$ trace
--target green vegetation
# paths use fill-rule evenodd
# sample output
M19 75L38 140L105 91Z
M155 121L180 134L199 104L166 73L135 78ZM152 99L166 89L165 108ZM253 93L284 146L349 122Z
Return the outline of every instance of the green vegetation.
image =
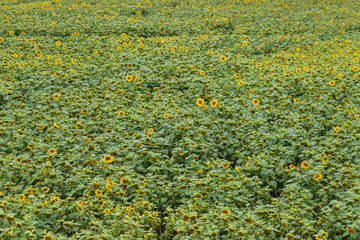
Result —
M360 239L360 170L359 117L360 113L359 52L359 1L344 0L324 1L307 0L271 1L124 0L84 1L63 0L35 1L3 0L0 4L0 239L267 239Z

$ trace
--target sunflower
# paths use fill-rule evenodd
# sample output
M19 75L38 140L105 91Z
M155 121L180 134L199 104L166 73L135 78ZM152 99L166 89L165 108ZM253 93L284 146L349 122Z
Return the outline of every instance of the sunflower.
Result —
M342 73L338 74L338 78L340 79L344 76L341 74Z
M150 134L153 133L154 129L152 128L150 128L149 131Z
M218 103L218 101L216 100L212 100L211 102L211 106L214 107L216 107Z
M24 160L20 157L19 157L15 159L17 163L18 162L22 162Z
M252 102L254 105L258 105L260 102L261 101L257 99L253 99Z
M302 167L308 170L310 168L310 164L306 161L304 161L301 163L301 167Z
M16 54L13 54L14 59L15 58L18 58L18 54L14 53Z
M20 68L24 68L25 65L22 63L20 63L19 66Z
M225 169L229 167L230 166L230 162L225 162L227 163L223 163L223 169Z
M39 125L38 128L39 129L41 130L45 128L45 125Z
M200 75L204 76L203 75L205 74L204 71L200 71Z
M20 194L19 196L21 200L24 200L25 199L25 195L24 194Z
M38 54L37 56L40 60L42 58L42 54Z
M4 39L0 37L0 43L4 41Z
M242 44L244 45L242 46L247 46L248 44L247 40L246 42L245 40Z
M326 163L327 162L329 161L327 157L325 155L323 158L322 156L322 161Z
M34 144L28 144L27 148L31 150L32 150L34 146L32 145Z
M76 128L80 128L82 125L79 123L77 123L76 126Z
M340 131L340 128L339 127L335 127L334 132L336 132L336 133Z
M56 149L49 149L48 152L49 154L53 154L56 153Z
M181 108L177 107L176 106L175 111L179 111L179 109Z
M238 83L239 86L242 86L243 84L243 80L240 80Z
M313 178L315 181L319 181L322 177L322 175L320 174L315 174Z
M104 162L107 163L111 163L113 161L113 157L111 156L104 156L103 159Z
M121 178L120 181L120 182L122 185L127 183L129 181L125 178Z
M77 36L79 36L81 34L78 32L73 33Z
M198 98L196 102L196 103L198 106L202 106L204 104L204 100L202 98Z
M82 109L81 113L86 114L87 114L89 110L87 109Z
M117 115L121 116L125 116L125 112L121 111L117 113L119 114Z
M56 43L57 46L61 45L61 43L62 42L58 41Z
M127 77L126 75L126 80L130 82L133 80L133 76L132 75L128 75Z
M60 98L60 94L56 94L52 97L55 99L59 99Z
M56 64L58 64L62 61L60 59L56 59L55 63L56 61Z
M165 113L164 116L164 118L169 118L169 114L167 113Z
M111 183L109 182L105 184L106 187L111 193L112 191Z
M101 190L98 189L96 190L95 191L96 196L102 196L102 194Z
M209 107L207 105L203 105L203 109L205 110Z
M50 189L48 187L44 187L43 190L44 193L48 193Z
M296 167L292 164L290 164L289 168L290 166L290 169L295 169Z
M331 82L330 80L330 85L333 86L335 85L335 81L333 79Z
M226 59L226 56L222 55L220 58L220 59L222 62L226 61L227 57Z
M227 209L223 209L221 213L225 215L229 214L231 212Z

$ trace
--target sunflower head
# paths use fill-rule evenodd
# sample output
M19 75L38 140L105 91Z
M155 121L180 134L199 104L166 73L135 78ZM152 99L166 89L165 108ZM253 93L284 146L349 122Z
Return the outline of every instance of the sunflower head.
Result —
M253 99L252 101L254 105L258 105L260 102L261 101L257 99Z
M49 149L48 152L50 154L54 154L56 151L56 149Z
M301 163L301 167L306 168L304 169L309 169L310 168L310 164L306 161L304 161Z
M322 175L320 174L315 174L313 178L315 181L319 181L322 177Z
M222 55L220 58L221 61L223 62L227 60L226 56Z
M216 107L218 103L218 101L216 100L212 100L211 102L211 106L214 107Z
M198 98L196 102L196 103L198 106L202 106L204 104L204 100L202 98Z
M95 191L96 196L102 196L102 194L101 190L98 189L96 190Z
M227 163L223 163L223 169L225 169L229 167L230 166L230 162L225 162Z
M133 80L133 76L132 75L128 75L127 77L126 75L126 80L130 82Z
M113 157L111 156L104 156L103 159L104 162L107 163L111 163L113 161Z
M230 213L231 212L227 209L223 209L222 212L222 214L226 215Z

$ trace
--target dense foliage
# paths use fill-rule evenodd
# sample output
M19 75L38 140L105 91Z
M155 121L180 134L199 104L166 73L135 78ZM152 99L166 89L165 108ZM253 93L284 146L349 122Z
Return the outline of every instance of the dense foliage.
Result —
M359 119L360 109L359 57L360 2L348 0L228 1L168 0L81 1L65 0L34 1L4 0L0 4L0 239L294 239L360 239L360 182L358 177L360 169Z

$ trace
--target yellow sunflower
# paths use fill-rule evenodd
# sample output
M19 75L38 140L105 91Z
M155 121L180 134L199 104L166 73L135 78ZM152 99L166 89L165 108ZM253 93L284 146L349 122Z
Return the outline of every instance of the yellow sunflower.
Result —
M220 58L221 61L223 62L227 60L226 56L222 55Z
M223 163L223 169L225 169L229 167L230 166L230 162L225 162L227 163Z
M252 102L254 105L258 105L260 102L261 101L257 99L253 99Z
M320 174L315 174L313 178L315 181L319 181L322 177L322 175Z
M113 161L113 157L111 156L104 156L103 159L104 162L107 163L111 163Z
M196 103L198 106L202 106L204 104L204 100L202 98L198 98L196 102Z
M310 168L310 164L306 161L304 161L301 163L301 167L302 167L308 170Z
M49 149L48 152L49 154L53 154L56 153L56 149Z
M133 76L132 75L128 75L127 77L126 75L126 80L130 82L133 80Z
M216 100L212 100L211 102L211 106L214 107L216 107L218 103L218 101Z

